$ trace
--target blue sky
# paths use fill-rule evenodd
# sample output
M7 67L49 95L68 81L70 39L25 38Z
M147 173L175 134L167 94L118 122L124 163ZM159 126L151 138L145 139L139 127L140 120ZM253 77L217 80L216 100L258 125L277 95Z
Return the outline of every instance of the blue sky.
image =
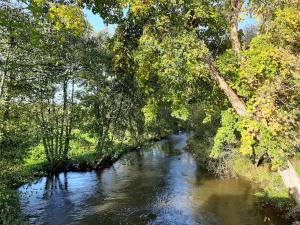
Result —
M103 20L99 15L91 13L93 12L85 8L84 11L84 13L87 19L94 29L94 31L98 32L104 29L106 26L103 21ZM115 29L115 25L109 25L108 27L110 32L113 33L114 29Z
M102 18L98 15L93 14L90 10L86 9L84 9L84 13L87 19L94 29L94 31L98 32L102 30L106 27L104 23ZM254 18L250 18L248 15L243 21L239 23L239 28L242 29L250 25L252 25L256 23L256 21ZM115 25L108 25L110 33L114 33L113 32L115 28Z
M243 21L239 23L239 29L244 29L244 28L249 26L251 25L255 25L257 23L256 19L252 18L248 16L243 20Z

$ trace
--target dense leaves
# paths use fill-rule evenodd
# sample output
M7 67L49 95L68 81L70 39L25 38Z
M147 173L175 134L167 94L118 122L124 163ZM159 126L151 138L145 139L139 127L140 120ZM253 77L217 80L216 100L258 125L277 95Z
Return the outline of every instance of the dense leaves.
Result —
M252 0L243 6L243 13L250 13L259 19L259 24L233 33L237 26L236 8L232 4L242 5L243 1L200 0L113 0L53 1L36 0L15 2L3 0L0 6L0 152L1 180L6 180L0 193L0 202L4 202L6 211L1 211L0 222L8 220L10 205L6 205L6 192L20 184L13 182L7 182L9 171L14 170L14 164L20 165L32 154L36 160L46 160L48 170L57 171L73 156L72 151L85 145L95 150L91 161L96 165L105 157L118 157L125 146L137 146L147 139L165 136L179 129L191 129L196 131L196 136L206 140L199 150L204 152L209 159L223 163L228 155L234 155L242 159L248 159L257 166L267 163L275 170L286 167L286 160L299 152L300 139L299 134L299 83L300 18L298 1L273 0L268 1ZM106 31L95 34L83 16L83 6L101 15L107 23L118 24L114 34L110 36ZM10 194L14 206L18 205L14 194Z

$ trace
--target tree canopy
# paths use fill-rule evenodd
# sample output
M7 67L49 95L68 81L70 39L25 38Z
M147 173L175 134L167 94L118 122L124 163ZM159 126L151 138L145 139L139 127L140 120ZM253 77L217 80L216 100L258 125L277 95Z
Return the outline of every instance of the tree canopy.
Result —
M296 0L253 0L249 1L233 0L92 0L75 1L27 0L19 1L1 0L0 13L0 165L8 169L15 163L20 164L41 147L43 156L50 170L55 172L71 157L71 153L79 143L89 143L94 146L96 154L92 158L96 166L106 157L117 157L124 146L137 146L147 139L165 136L177 130L194 127L195 108L205 114L200 122L205 127L209 123L215 126L213 143L209 146L209 158L219 159L224 152L234 153L251 161L254 165L269 164L273 171L287 167L287 160L299 152L300 138L299 108L300 70L300 2ZM104 31L96 34L83 15L84 6L99 15L109 24L116 24L117 28L111 35ZM257 23L251 27L239 29L238 23L244 19L243 15L256 17ZM7 176L9 169L0 172L0 178ZM12 184L4 183L8 189Z

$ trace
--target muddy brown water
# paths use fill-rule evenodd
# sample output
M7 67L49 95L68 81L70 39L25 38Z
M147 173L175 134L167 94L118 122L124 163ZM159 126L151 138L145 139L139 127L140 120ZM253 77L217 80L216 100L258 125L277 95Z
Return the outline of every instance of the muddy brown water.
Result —
M287 224L271 209L261 209L258 205L254 196L255 190L248 182L240 179L224 180L213 177L197 164L192 155L184 150L188 138L188 134L179 134L157 142L149 147L126 155L111 167L99 172L73 172L63 173L53 177L43 177L34 183L22 186L19 190L22 196L21 205L22 211L29 218L30 224L43 225L116 225L123 224L138 225L142 224L167 225L192 225L196 224L211 225L219 224L224 225L283 225Z

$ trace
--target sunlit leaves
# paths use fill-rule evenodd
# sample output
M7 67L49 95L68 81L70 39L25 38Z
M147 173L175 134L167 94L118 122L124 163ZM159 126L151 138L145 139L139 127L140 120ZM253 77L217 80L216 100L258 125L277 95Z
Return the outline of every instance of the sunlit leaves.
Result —
M246 118L246 119L243 120L243 125L244 125L243 129L241 133L241 142L240 151L243 155L248 156L253 156L253 154L255 154L254 148L254 144L256 143L255 139L258 133L258 129L259 129L257 121Z
M57 3L59 4L50 4L50 8L48 13L49 17L50 20L53 21L57 30L65 29L67 30L71 30L75 33L80 34L85 30L86 24L83 15L82 9L76 6L68 5L64 5Z
M171 111L171 116L177 119L179 119L183 121L187 121L187 118L188 120L190 114L189 109L189 108L188 104L185 104L180 101L173 100L173 103L171 107L172 113Z
M155 0L130 0L128 1L130 6L133 13L139 15L145 14L149 8L150 7L155 3Z
M137 65L137 70L136 75L141 87L145 88L145 93L156 96L157 95L160 101L173 102L172 115L173 117L185 120L188 118L188 112L187 107L184 106L192 93L193 84L197 79L197 77L205 76L205 66L201 63L201 59L207 52L205 45L197 39L196 34L183 32L179 33L175 36L165 36L163 40L159 41L155 38L155 34L147 33L147 29L146 31L140 39L139 47L135 53L134 58ZM164 96L161 98L158 96Z
M277 42L281 43L282 47L287 48L291 51L294 52L299 53L300 49L300 8L294 7L288 7L290 8L285 8L281 10L277 10L276 13L276 18L274 22L270 23L270 28L268 29L272 29L273 35L272 39Z
M143 107L142 112L144 113L145 121L146 125L148 125L154 122L157 116L158 110L159 110L157 105L154 103L149 102Z
M283 165L287 157L291 156L300 147L299 130L300 125L297 119L299 116L299 102L297 103L299 84L299 56L297 56L299 40L298 41L299 23L300 17L297 8L283 7L280 9L274 9L260 29L261 34L253 38L251 42L247 44L247 48L242 52L243 58L239 64L234 56L228 51L218 57L218 67L220 71L239 95L244 97L247 102L247 116L237 123L237 130L240 134L240 143L239 152L257 162L257 160L266 153L269 157L273 169L277 169ZM221 143L225 143L226 139L226 135L220 135L226 131L226 127L222 122L222 126L219 130L215 138L215 144L212 152L212 156L218 156L218 152L222 147ZM280 4L284 5L282 0Z

